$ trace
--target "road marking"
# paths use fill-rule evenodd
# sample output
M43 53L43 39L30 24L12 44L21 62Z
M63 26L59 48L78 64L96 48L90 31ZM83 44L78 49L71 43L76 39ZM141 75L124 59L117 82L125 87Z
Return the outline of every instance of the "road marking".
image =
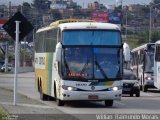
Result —
M125 104L121 102L117 101L115 101L116 104L123 105L124 107Z
M144 96L141 97L146 96L153 97L155 96L150 94L152 93L146 93L142 92L140 93Z

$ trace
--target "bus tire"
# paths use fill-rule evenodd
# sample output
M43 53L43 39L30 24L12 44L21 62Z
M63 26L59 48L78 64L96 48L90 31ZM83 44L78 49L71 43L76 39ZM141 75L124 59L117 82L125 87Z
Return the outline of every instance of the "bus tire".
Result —
M130 97L133 97L133 93L130 93Z
M140 89L142 92L142 85L140 85Z
M40 94L40 99L43 101L48 100L48 96L43 93L42 88L40 85L40 92L39 90Z
M138 93L136 93L136 97L140 97L140 92Z
M106 107L110 107L113 106L113 100L105 100L105 105Z
M143 86L142 89L143 92L147 92L147 89L149 89L145 86Z
M54 83L54 95L55 97L54 98L57 104L57 106L64 106L65 102L57 98L57 94L56 83Z
M38 92L40 92L40 86L39 77L37 81L38 88Z
M57 99L56 102L57 102L57 106L64 106L65 102L59 99Z
M57 97L56 85L54 81L54 98L56 101Z

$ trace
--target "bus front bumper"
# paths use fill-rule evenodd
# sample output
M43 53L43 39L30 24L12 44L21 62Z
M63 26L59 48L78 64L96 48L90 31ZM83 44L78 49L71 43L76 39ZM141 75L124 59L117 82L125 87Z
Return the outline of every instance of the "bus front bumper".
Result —
M65 101L74 100L92 100L90 101L95 100L95 101L104 100L121 100L122 92L122 90L110 91L98 91L94 92L90 91L92 92L88 91L90 92L82 91L78 92L80 91L73 91L63 90L62 95L61 93L60 99Z
M147 86L152 88L153 86L154 88L154 80L146 80L144 84L144 86Z

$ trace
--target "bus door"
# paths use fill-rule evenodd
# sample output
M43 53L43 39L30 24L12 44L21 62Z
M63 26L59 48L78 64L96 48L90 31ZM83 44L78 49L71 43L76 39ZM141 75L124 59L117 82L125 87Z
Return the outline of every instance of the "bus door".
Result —
M154 79L155 77L154 82L155 88L156 86L159 90L160 88L160 44L158 44L156 45L155 58L155 62L154 66L155 64L154 71L154 77L155 75Z

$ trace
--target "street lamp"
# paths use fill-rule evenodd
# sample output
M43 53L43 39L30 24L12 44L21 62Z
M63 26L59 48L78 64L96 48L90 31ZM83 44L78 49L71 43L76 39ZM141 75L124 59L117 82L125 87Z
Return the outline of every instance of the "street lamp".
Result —
M150 7L150 22L149 35L149 44L151 41L151 34L152 24L151 26L152 22L152 18L151 20L152 15L151 17L151 11L152 7L159 5L160 5L160 3L156 3L158 4L155 4L151 6Z

